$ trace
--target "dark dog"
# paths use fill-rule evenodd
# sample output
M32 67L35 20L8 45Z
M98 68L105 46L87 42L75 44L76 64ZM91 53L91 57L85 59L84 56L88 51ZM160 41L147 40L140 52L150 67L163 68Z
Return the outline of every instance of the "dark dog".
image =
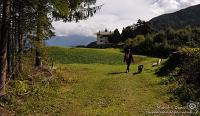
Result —
M142 73L143 69L144 66L142 64L138 66L138 73Z

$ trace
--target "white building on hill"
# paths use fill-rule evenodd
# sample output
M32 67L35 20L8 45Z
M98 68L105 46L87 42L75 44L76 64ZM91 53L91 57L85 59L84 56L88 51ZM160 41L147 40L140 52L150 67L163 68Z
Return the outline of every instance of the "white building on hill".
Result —
M109 36L113 34L113 32L107 30L107 29L104 31L99 31L97 34L96 32L97 36L97 45L101 45L110 44L108 38Z

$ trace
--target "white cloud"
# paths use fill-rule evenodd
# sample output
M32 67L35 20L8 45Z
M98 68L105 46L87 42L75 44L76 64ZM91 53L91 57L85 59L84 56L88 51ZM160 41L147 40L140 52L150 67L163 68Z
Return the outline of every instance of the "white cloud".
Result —
M152 6L152 8L153 12L159 15L165 13L170 13L178 10L181 9L188 7L193 5L200 4L200 0L157 0Z
M87 20L81 21L78 23L70 22L72 23L64 23L60 21L58 22L54 22L53 25L55 28L56 34L59 35L79 34L84 35L91 36L95 36L95 33L99 31L99 30L103 30L106 28L110 30L114 30L116 28L120 28L118 29L122 30L122 28L134 23L138 19L143 19L147 20L151 18L153 14L153 16L155 16L151 10L149 3L144 0L98 0L98 3L96 4L104 4L104 5L101 10L97 12L98 13L93 16L95 17L90 18Z
M76 34L90 36L95 36L95 33L106 28L110 30L115 30L113 29L117 28L122 31L122 28L132 24L135 23L138 19L147 20L164 13L167 13L175 11L192 5L199 4L200 0L97 0L97 4L104 4L104 5L101 10L97 12L98 13L93 16L95 17L90 18L87 20L81 21L78 23L73 22L69 23L64 23L60 21L58 22L54 22L53 25L55 27L56 35L67 35Z

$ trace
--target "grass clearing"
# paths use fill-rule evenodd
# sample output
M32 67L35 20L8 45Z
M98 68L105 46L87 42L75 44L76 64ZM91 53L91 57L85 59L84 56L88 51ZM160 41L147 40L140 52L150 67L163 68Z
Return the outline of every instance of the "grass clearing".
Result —
M124 64L123 63L123 53L121 53L119 49L98 49L80 48L72 48L54 47L49 47L45 49L49 52L48 54L55 59L56 63L63 64L100 64L120 65ZM138 64L141 61L143 61L148 58L144 56L134 56L136 57L135 59ZM148 59L150 59L149 57Z
M150 65L158 59L154 58L139 56L134 56L136 62L131 67L131 73L124 73L126 67L123 63L123 54L119 50L113 49L90 49L70 48L52 47L48 47L47 50L50 55L54 57L55 63L56 61L55 67L57 67L56 74L52 82L48 85L44 83L40 83L35 85L36 89L34 93L29 94L22 97L15 98L12 103L13 105L8 107L8 109L15 111L17 115L43 115L76 116L140 116L145 115L149 116L144 112L155 109L157 105L170 105L169 98L170 97L167 93L167 87L164 85L160 85L161 79L156 77L154 74L156 68L152 68ZM137 71L137 64L144 64L144 70L142 74L132 74Z

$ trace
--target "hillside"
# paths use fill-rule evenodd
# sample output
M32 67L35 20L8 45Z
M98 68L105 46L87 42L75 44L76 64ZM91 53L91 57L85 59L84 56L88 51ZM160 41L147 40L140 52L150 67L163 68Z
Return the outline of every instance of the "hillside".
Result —
M149 21L152 25L154 29L159 30L164 30L168 28L169 27L171 27L175 29L180 29L186 27L190 25L191 27L200 26L200 5L194 5L196 6L192 6L173 13L167 14L162 15L154 18Z
M96 40L96 38L91 36L79 35L73 34L75 35L60 36L54 36L49 39L45 41L45 44L48 46L60 46L67 47L65 46L69 47L83 45L87 45L92 42Z

